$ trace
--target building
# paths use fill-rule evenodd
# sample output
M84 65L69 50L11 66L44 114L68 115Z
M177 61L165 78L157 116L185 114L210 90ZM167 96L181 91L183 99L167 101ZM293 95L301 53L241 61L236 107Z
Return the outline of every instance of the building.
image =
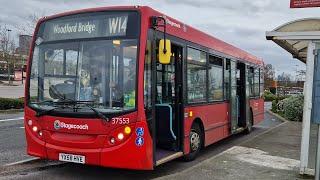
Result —
M30 48L30 44L32 40L32 36L26 35L19 35L19 46L16 51L17 51L17 54L26 55L28 55Z

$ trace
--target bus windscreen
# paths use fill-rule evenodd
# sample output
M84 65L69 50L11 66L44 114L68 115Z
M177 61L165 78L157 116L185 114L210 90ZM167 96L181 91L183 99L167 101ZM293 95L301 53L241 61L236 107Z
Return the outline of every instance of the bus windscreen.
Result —
M104 113L109 113L136 109L136 78L138 39L139 26L136 13L91 13L91 14L71 16L59 18L42 23L39 30L33 51L33 55L31 63L30 82L28 90L29 95L28 102L29 106L37 110L42 111L55 108L55 112L63 111L74 112L75 107L67 106L56 102L73 101L79 101L88 103L93 107ZM77 105L77 112L92 112L88 106Z

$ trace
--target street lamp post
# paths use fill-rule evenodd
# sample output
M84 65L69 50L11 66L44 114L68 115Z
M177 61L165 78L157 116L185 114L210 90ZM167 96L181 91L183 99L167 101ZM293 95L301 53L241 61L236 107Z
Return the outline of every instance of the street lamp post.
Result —
M6 47L5 45L6 53L5 52L6 56L7 66L8 70L7 68L8 72L8 81L10 85L12 84L10 74L11 76L10 66L8 54L8 46L10 39L9 40L10 36L10 32L13 30L10 29L8 29L6 30L8 34L7 37L7 42L5 43Z

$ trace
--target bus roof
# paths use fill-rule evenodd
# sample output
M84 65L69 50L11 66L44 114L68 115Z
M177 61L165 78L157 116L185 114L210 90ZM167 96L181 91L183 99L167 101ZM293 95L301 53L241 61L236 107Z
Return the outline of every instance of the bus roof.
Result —
M47 17L39 21L42 21L59 17L74 14L89 12L95 12L109 10L139 10L143 16L142 18L147 18L154 16L162 16L166 18L167 24L167 33L172 35L186 40L214 50L226 55L230 56L236 59L240 60L259 65L263 65L263 60L243 50L212 36L183 23L175 19L165 15L147 6L111 6L109 7L103 7L84 9L72 11L67 12L54 15ZM150 26L150 22L146 19L147 25Z

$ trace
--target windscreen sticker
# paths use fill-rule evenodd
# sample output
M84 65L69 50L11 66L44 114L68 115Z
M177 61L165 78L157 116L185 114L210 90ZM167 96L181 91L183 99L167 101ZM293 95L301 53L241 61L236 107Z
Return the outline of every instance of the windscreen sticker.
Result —
M139 136L143 136L144 134L144 128L143 127L140 127L136 128L136 135Z
M144 143L144 138L142 137L137 137L135 143L137 144L135 145L139 147L142 146Z

